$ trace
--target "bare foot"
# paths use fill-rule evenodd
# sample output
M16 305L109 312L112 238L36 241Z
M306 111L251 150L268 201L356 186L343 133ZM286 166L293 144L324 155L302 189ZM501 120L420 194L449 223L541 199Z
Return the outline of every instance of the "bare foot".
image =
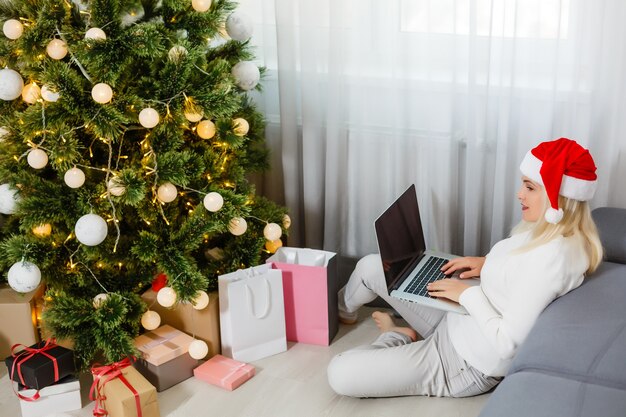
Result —
M414 343L417 339L417 334L415 330L411 328L407 327L400 327L395 324L389 313L377 311L372 314L372 316L377 326L383 333L392 331L401 333L407 335Z

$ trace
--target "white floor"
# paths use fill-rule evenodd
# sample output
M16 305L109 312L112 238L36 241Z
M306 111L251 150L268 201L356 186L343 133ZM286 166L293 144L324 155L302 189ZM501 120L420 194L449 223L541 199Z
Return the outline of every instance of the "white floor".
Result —
M330 347L290 343L287 352L255 362L257 374L242 386L231 392L191 378L159 394L161 417L319 417L395 417L402 416L470 417L477 416L490 394L463 399L424 397L412 397L377 399L357 399L338 396L329 387L326 377L326 366L334 355L355 346L373 341L379 333L369 315L375 309L363 308L359 322L352 326L341 325L339 332ZM0 366L0 417L16 417L20 415L19 403L12 393L5 366ZM88 404L83 409L58 415L81 417L92 417L93 404Z

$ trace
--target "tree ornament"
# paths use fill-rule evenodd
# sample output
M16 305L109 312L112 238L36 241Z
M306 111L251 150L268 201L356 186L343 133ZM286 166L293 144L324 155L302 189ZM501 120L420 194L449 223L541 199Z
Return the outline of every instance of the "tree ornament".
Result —
M268 252L273 253L275 253L278 249L279 248L283 246L283 244L282 240L278 239L279 240L271 241L266 241L265 246Z
M208 353L208 345L204 341L200 340L195 340L190 343L188 350L189 355L194 359L199 360L203 359Z
M149 331L153 330L159 327L161 322L161 318L158 313L154 311L148 310L142 315L141 319L141 323L144 328Z
M193 9L199 12L205 12L209 10L211 6L212 0L192 0L192 5Z
M111 177L113 178L110 178L107 184L107 189L110 194L114 196L119 196L123 195L126 191L126 188L122 181L119 177L115 176Z
M248 133L249 129L249 123L243 118L237 118L233 120L233 132L238 136L244 136Z
M16 205L20 200L19 196L17 193L17 191L8 184L2 184L0 187L0 213L9 215L14 213Z
M203 200L203 204L206 209L211 212L215 212L219 211L222 207L224 202L223 197L219 193L215 192L210 192L205 196Z
M97 27L93 27L88 30L85 34L85 39L100 40L106 40L106 34L102 29Z
M168 51L168 59L173 62L176 63L181 63L188 54L188 52L186 48L180 45L177 45L173 47Z
M200 138L205 139L210 139L214 137L216 132L216 128L214 123L209 120L203 120L196 126L196 132Z
M74 232L79 242L87 246L96 246L103 242L106 238L108 233L108 229L106 221L103 218L96 214L91 213L83 216L76 222Z
M158 291L157 296L157 302L162 306L168 308L174 305L176 301L177 297L176 292L170 287L164 287Z
M278 224L274 223L268 223L264 228L264 237L269 241L274 241L280 239L280 238L282 234L282 230L280 226Z
M157 292L166 286L167 282L168 279L166 274L164 273L160 273L154 276L151 286L151 287L154 292Z
M164 203L168 203L174 201L177 196L177 191L176 186L169 182L160 185L157 191L157 196L160 201Z
M283 217L283 219L282 223L284 228L288 230L291 225L291 219L289 215L285 214Z
M210 300L208 294L204 291L198 291L195 298L193 299L192 304L193 308L197 310L201 310L207 307L209 303Z
M13 70L8 68L0 69L0 99L7 101L11 101L19 97L22 93L24 85L23 80L20 74Z
M113 93L112 89L108 84L104 83L97 83L92 89L92 98L97 102L101 104L105 104L111 101Z
M253 27L252 20L247 14L237 11L235 11L229 15L226 21L225 27L228 34L232 39L243 42L251 38L253 31Z
M49 236L51 233L51 225L48 223L46 223L33 227L32 231L34 235L41 238Z
M247 61L241 61L232 68L231 73L235 80L235 84L243 90L247 91L255 88L258 83L260 79L260 72L257 66L253 62Z
M12 40L16 40L16 39L20 38L23 33L23 27L22 23L18 20L14 19L10 19L5 21L3 27L3 32L6 37Z
M41 96L41 89L36 83L32 82L27 84L23 87L22 93L21 93L23 101L30 104L34 104Z
M59 39L53 39L47 44L46 51L50 58L57 60L61 60L67 55L68 51L67 44L63 40Z
M247 224L246 220L240 217L236 217L232 219L231 219L228 226L230 233L236 236L239 236L246 232L247 228Z
M106 293L100 293L93 298L93 302L92 303L95 309L96 307L96 309L100 307L101 307L108 298L108 294Z
M8 272L8 283L16 292L25 293L35 290L41 282L41 270L34 264L27 261L21 261L12 265Z
M187 39L188 37L188 31L184 29L180 29L176 31L176 34L179 39Z
M141 110L139 114L139 121L142 126L146 128L153 128L159 123L160 119L159 113L153 108L148 107Z
M203 116L203 112L202 110L196 111L191 110L189 111L185 111L184 114L185 118L189 121L194 123L199 121L201 120Z
M10 132L9 130L4 127L0 127L0 142L4 140L4 139Z
M46 101L51 102L57 102L60 97L60 93L56 92L55 92L48 87L48 86L44 85L41 89L40 93L42 98Z
M38 148L35 148L28 152L27 161L30 166L35 169L42 169L47 165L48 161L48 155L42 150Z
M64 180L66 184L71 188L75 189L80 187L84 184L85 180L85 176L84 172L80 169L75 167L68 170L64 175Z

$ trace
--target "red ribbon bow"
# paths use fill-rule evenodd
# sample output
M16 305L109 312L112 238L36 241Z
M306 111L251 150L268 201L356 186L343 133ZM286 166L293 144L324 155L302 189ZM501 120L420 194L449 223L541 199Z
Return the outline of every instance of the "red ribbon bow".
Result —
M137 416L142 417L142 414L139 394L123 375L121 370L131 365L136 358L132 357L132 359L127 357L121 361L102 366L97 364L91 367L91 371L94 376L94 381L91 387L89 396L90 400L95 401L95 406L93 412L94 416L99 417L109 415L104 406L104 402L106 398L101 391L105 384L118 377L121 382L129 388L135 399L137 410Z
M11 380L13 380L16 368L19 377L19 381L22 385L27 386L22 375L21 365L36 355L41 354L51 359L53 363L54 375L54 382L59 381L59 373L57 359L45 351L52 349L57 346L54 337L46 340L45 344L39 348L33 348L20 344L16 344L11 347L11 355L15 358L11 370ZM12 385L14 393L22 400L31 402L39 399L40 397L39 390L31 397L24 396L15 391L15 387ZM23 347L24 349L16 353L15 350L20 347Z

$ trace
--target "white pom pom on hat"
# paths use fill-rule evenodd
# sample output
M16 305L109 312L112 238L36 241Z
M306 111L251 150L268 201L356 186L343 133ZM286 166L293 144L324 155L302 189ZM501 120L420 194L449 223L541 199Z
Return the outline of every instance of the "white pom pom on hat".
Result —
M593 197L597 184L596 166L589 151L574 141L566 138L561 138L556 140L541 143L526 154L520 166L521 173L534 181L544 186L551 206L545 213L545 220L555 225L563 219L563 210L558 207L558 196L562 195L568 198L583 201L588 201Z

